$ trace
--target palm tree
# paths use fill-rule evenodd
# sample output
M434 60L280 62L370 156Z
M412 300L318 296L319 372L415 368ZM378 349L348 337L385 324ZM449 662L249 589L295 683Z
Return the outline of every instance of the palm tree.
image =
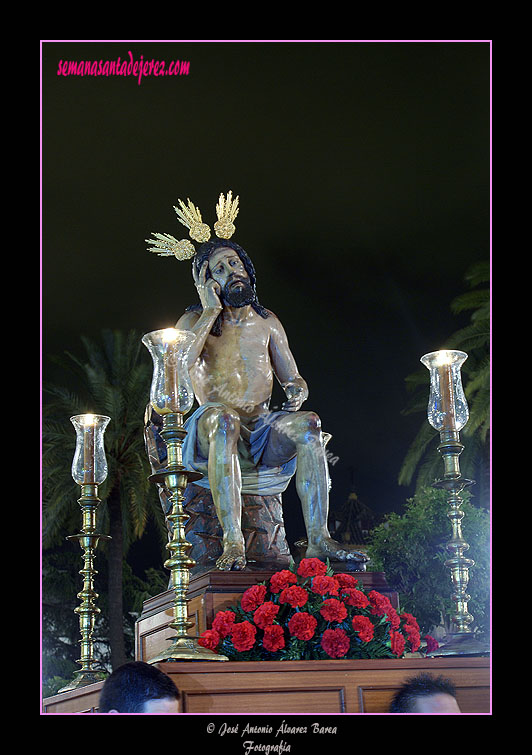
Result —
M475 497L484 502L488 501L489 477L490 384L490 321L489 266L488 262L478 262L467 271L465 279L473 289L458 296L451 302L451 311L456 314L472 310L470 323L450 336L443 348L464 350L469 356L462 368L464 388L470 411L469 421L462 431L465 447L460 459L461 468L464 476L473 479L477 482ZM398 480L400 485L409 485L416 475L416 492L441 476L442 462L436 450L440 435L430 426L426 418L411 445L401 467ZM428 372L424 367L406 378L407 386L412 396L403 414L422 412L426 414L428 395Z
M79 531L80 513L76 501L80 493L70 473L75 446L75 433L69 419L72 415L88 412L112 417L105 434L105 448L109 471L107 479L99 488L98 529L113 539L97 548L106 553L108 561L109 641L113 669L126 662L122 592L123 561L132 542L141 537L150 518L156 522L164 542L165 525L155 487L147 481L151 471L144 447L143 420L151 378L151 361L141 344L141 335L133 331L125 334L120 331L104 330L101 345L85 337L81 338L87 356L83 361L67 351L64 356L52 360L65 369L65 376L76 379L76 390L57 385L44 385L43 390L46 398L43 408L43 548L51 547L62 541L65 536Z

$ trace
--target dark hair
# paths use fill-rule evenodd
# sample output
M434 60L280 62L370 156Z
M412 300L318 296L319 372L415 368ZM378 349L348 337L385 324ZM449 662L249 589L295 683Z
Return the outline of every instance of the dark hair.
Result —
M271 314L259 303L256 291L256 275L254 266L248 255L243 248L234 242L227 240L213 240L201 244L193 260L196 273L199 273L202 265L218 248L227 247L233 249L238 255L241 260L248 275L254 295L254 299L251 303L252 308L262 317L265 319ZM221 336L221 327L222 317L220 312L209 334L216 336ZM185 311L202 311L201 303L187 307ZM207 272L207 278L212 277L209 270Z
M456 699L456 690L451 681L441 676L435 677L427 673L422 673L414 677L408 678L394 696L389 709L391 713L405 713L412 712L416 702L420 698L442 693L450 695Z
M154 666L139 661L127 663L114 670L104 683L99 700L99 712L104 713L115 710L121 713L144 713L144 702L151 700L170 698L179 699L179 692L172 679Z

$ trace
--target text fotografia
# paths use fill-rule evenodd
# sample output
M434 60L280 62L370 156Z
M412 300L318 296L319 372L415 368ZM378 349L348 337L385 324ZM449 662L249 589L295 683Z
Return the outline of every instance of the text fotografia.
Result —
M257 742L249 737L264 735L272 736L277 739L282 736L295 735L337 735L337 726L325 726L317 722L306 725L290 725L284 719L279 726L269 724L259 725L253 725L249 723L242 725L238 723L232 725L225 722L217 726L213 723L208 724L207 733L215 733L219 736L236 735L242 738L242 745L245 755L250 755L254 752L261 752L270 755L277 753L291 752L291 745L282 738L274 744L266 744Z
M116 60L72 61L60 60L58 65L57 76L133 76L138 78L138 85L140 85L142 76L178 76L189 75L190 67L190 61L175 60L166 65L165 61L144 60L142 54L139 60L134 60L131 51L128 51L128 58L123 60L119 56Z

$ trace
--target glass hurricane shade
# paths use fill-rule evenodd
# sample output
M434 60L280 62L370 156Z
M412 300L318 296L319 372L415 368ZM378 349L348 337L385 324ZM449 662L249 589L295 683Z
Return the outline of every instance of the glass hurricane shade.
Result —
M186 414L192 407L194 400L194 393L189 374L189 351L196 338L195 334L189 331L168 328L151 332L143 336L142 342L148 349L153 359L153 374L150 391L150 401L154 410L161 415L172 413Z
M464 352L453 350L441 350L425 354L420 361L430 370L430 390L427 413L429 423L438 431L444 430L459 431L465 426L469 418L469 412L461 381L461 366L469 356Z
M105 430L111 417L91 414L83 414L71 417L70 419L76 431L76 448L72 465L72 478L80 485L92 483L99 484L103 483L107 477L108 469L103 440Z

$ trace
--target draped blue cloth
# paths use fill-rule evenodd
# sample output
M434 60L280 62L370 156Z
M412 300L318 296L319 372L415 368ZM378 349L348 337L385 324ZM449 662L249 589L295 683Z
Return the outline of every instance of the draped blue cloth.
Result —
M287 414L286 410L266 413L250 420L241 419L240 437L237 445L242 477L241 494L260 495L278 495L285 491L297 467L297 456L278 466L267 466L261 461L272 430L272 424L277 417ZM185 422L184 426L187 432L183 445L183 463L186 469L200 472L205 476L194 483L209 490L208 469L208 459L202 456L197 439L197 431L198 421L206 410L213 406L220 406L216 403L208 402L199 407Z

